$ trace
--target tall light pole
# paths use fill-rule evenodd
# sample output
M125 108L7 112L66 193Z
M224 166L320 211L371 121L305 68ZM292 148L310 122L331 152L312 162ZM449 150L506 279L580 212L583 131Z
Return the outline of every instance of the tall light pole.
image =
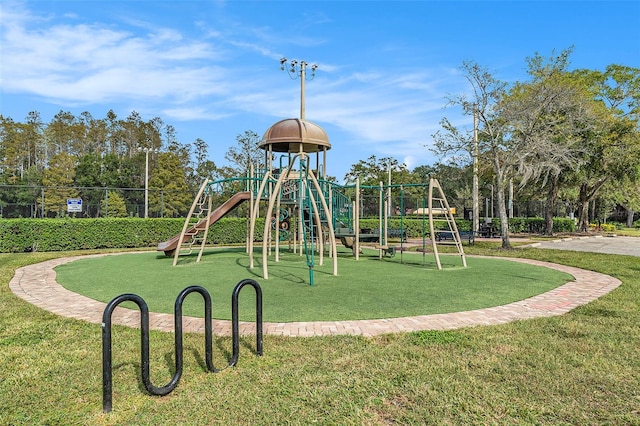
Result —
M479 231L479 197L478 190L479 192L478 183L478 154L479 156L478 147L477 110L476 104L473 104L473 139L474 143L473 152L473 207L473 232L476 233Z
M304 61L298 61L294 59L290 61L286 58L282 58L280 61L281 66L281 70L286 70L290 77L290 78L295 79L299 77L301 82L300 113L300 119L305 121L305 91L306 69L309 64ZM314 78L316 69L319 67L315 64L311 66L311 75L310 80Z
M137 151L145 152L145 196L144 218L148 218L148 185L149 175L148 171L149 167L149 153L151 152L156 153L160 150L146 147L145 148L139 147Z

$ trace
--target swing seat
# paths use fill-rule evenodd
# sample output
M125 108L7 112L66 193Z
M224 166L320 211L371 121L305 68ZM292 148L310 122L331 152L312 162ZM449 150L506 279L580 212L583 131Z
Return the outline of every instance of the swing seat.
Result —
M375 248L383 251L383 253L385 256L394 257L396 252L396 247L394 246L389 246L385 245L383 246L376 246Z

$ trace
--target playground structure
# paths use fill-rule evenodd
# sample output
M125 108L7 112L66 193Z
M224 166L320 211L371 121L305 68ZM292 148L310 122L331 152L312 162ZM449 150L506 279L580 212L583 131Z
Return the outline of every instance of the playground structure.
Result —
M224 181L204 181L193 203L180 234L158 245L158 250L174 256L173 266L177 264L180 254L191 254L194 245L199 244L198 263L204 250L210 226L244 201L249 201L249 227L246 244L250 268L254 268L254 234L262 203L266 203L265 221L262 243L262 277L268 280L268 257L273 249L275 262L279 261L281 239L292 240L293 251L306 256L310 286L314 281L313 274L317 252L319 265L323 265L325 249L333 264L333 276L338 274L336 238L353 251L354 257L359 258L361 241L375 242L380 258L395 254L395 247L389 244L389 226L391 182L386 186L379 184L379 225L377 233L362 232L359 225L360 187L359 181L353 186L341 186L326 180L327 151L332 148L327 134L320 126L305 119L304 85L307 62L303 61L288 61L285 57L279 61L293 79L300 77L301 84L300 118L281 119L265 132L259 147L265 151L263 167L243 178L246 188L212 211L212 192ZM448 226L443 232L451 236L465 267L466 262L461 240L451 209L437 180L430 178L428 204L423 206L423 218L428 212L430 237L438 269L442 269L434 229L433 221L444 220ZM348 189L355 189L355 202L345 195ZM292 218L295 224L295 232L290 232ZM311 69L313 75L317 66L313 65ZM426 230L422 231L424 245ZM401 231L400 238L402 243L404 235Z
M248 226L246 234L246 250L249 255L250 268L254 268L255 234L261 211L266 219L262 233L262 260L263 278L268 279L268 266L269 256L273 255L273 260L278 263L283 242L288 241L293 252L306 257L309 274L309 282L313 286L313 271L317 256L319 265L324 263L325 252L333 263L333 275L337 275L337 241L352 250L354 256L358 261L363 244L378 251L379 258L395 255L397 248L391 241L398 237L401 254L406 236L403 221L405 216L404 191L410 188L418 188L425 193L421 207L413 210L413 217L421 217L423 222L422 239L424 249L427 243L432 248L437 268L442 269L438 245L454 245L463 265L467 266L459 230L454 219L454 209L450 207L438 181L432 178L428 184L361 186L357 180L355 185L343 186L324 180L324 168L317 165L315 169L309 168L309 155L298 153L281 157L279 161L287 163L247 177L215 181L205 181L201 187L186 220L181 233L158 245L158 250L174 258L173 265L177 264L179 256L191 254L197 247L199 262L206 246L208 230L211 225L245 201L249 201ZM377 190L379 195L378 206L378 229L373 230L360 228L360 217L361 193L364 189ZM245 186L212 211L213 195L229 182L240 182ZM389 229L391 190L400 190L400 229ZM347 196L347 192L355 192L355 200Z

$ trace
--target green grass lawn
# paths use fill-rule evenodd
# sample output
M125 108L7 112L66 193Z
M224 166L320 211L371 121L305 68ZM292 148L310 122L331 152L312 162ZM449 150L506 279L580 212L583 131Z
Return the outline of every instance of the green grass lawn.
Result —
M165 397L154 397L144 394L138 377L140 368L139 330L114 326L114 386L113 413L102 414L101 325L64 318L31 305L11 293L7 285L17 267L57 257L81 253L46 253L0 254L0 425L123 425L187 424L191 425L280 424L495 424L639 425L640 417L640 260L634 257L535 249L505 251L497 249L497 244L478 243L467 251L477 254L526 257L594 270L620 278L622 285L611 293L561 316L455 330L391 334L373 337L343 336L300 338L265 336L263 357L252 355L254 337L243 338L238 366L213 375L204 368L203 335L185 335L185 370L177 390ZM151 332L151 370L154 383L161 386L170 380L173 369L173 333ZM217 366L224 365L231 349L230 337L214 337L214 355Z
M636 227L634 228L624 228L616 230L616 234L621 236L640 237L640 228Z
M305 257L283 252L279 263L269 261L269 280L262 279L261 255L256 256L256 267L251 271L248 256L243 248L209 250L198 264L195 256L183 257L175 268L171 259L155 253L139 253L78 260L56 268L57 281L66 288L104 302L124 293L135 293L144 298L151 311L173 313L175 297L188 285L198 284L206 288L212 296L214 318L231 319L231 292L236 283L244 278L256 278L263 290L264 320L276 322L344 320L400 317L470 310L506 304L548 291L572 279L571 275L547 268L497 259L468 258L468 268L462 267L459 256L442 256L443 270L437 271L433 255L424 256L413 253L379 260L375 251L368 249L358 262L349 254L342 254L338 260L338 276L332 275L332 259L325 258L324 266L314 266L314 286L309 286L309 270ZM203 316L202 298L195 296L185 301L184 314L194 316ZM254 291L242 292L243 319L255 311Z

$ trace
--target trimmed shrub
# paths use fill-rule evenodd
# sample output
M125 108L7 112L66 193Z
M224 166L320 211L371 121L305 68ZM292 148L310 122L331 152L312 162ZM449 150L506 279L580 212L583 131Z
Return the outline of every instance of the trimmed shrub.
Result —
M98 218L94 219L66 219L20 219L0 220L0 252L60 251L105 248L155 247L159 243L181 232L185 219ZM246 233L246 220L242 218L223 218L210 227L208 238L208 244L235 244L244 242ZM261 242L264 220L258 219L255 235L257 240Z
M0 219L0 252L60 251L105 248L128 248L155 247L160 242L164 241L181 232L185 219L175 218L149 219L135 218L106 218L84 219L63 218L61 219ZM245 218L225 217L213 224L208 235L208 244L223 244L227 245L244 243L248 225ZM405 229L408 238L421 238L429 235L428 219L407 217L390 219L388 225L389 229ZM510 222L510 233L541 233L544 228L544 220L540 218L512 218ZM575 222L570 219L559 218L554 220L554 232L575 232ZM360 222L361 228L378 229L380 224L377 218L363 218ZM254 235L255 241L262 241L264 222L264 218L258 218ZM456 223L460 231L469 231L472 225L470 221L456 218ZM447 223L441 220L435 223L436 229L447 229ZM492 223L499 229L500 221L494 218ZM291 231L295 229L294 223Z
M419 218L410 216L403 218L402 222L399 218L394 218L390 219L388 225L389 229L400 229L402 224L402 228L406 231L409 238L422 238L424 228L424 234L429 235L429 226L428 219ZM509 233L521 233L542 234L545 229L545 219L535 217L533 218L511 218L509 221ZM575 220L567 218L554 218L553 233L575 232ZM364 218L360 220L360 228L368 228L372 230L379 228L379 220L376 218ZM472 222L464 219L455 219L459 231L470 231L472 228ZM435 229L448 229L447 223L441 219L434 223ZM500 220L497 218L493 218L492 223L496 229L500 230Z

